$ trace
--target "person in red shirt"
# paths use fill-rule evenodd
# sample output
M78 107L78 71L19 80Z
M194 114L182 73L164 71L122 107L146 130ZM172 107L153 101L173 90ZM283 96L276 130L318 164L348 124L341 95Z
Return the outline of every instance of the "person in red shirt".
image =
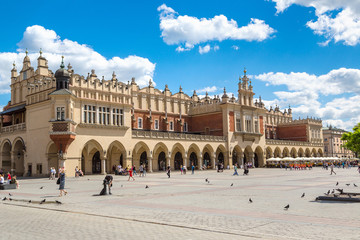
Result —
M11 181L11 175L8 171L7 176L7 180L9 184Z
M133 180L134 182L135 180L133 176L133 172L132 168L128 166L129 171L128 169L129 172L129 176L128 181L129 181L131 177Z

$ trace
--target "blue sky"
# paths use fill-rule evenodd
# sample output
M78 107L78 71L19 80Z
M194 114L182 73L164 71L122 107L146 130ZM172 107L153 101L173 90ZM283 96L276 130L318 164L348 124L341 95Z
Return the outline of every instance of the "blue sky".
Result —
M238 79L246 66L254 87L255 97L262 96L268 106L278 104L283 108L291 104L295 117L313 116L322 118L325 124L330 124L349 129L360 120L359 94L360 86L359 54L360 50L360 3L356 0L339 1L325 0L294 0L291 5L285 0L200 1L176 0L160 1L65 1L60 4L54 1L18 1L16 5L10 1L0 1L0 106L4 106L10 98L9 89L11 64L15 62L20 70L25 48L29 49L32 65L36 67L36 60L39 48L43 48L44 55L49 61L50 68L55 71L60 63L60 55L64 54L66 63L71 62L76 72L85 75L92 69L96 69L99 79L103 75L108 79L115 70L119 79L126 82L134 75L140 85L145 85L151 77L158 88L163 89L166 83L173 93L177 93L180 83L186 93L191 94L194 89L202 96L207 88L210 95L221 94L223 86L236 96Z

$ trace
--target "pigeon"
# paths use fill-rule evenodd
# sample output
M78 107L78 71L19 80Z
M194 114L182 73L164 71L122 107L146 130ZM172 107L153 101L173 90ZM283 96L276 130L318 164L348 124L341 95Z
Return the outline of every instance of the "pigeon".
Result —
M284 210L288 210L289 208L289 204L285 206L284 209Z
M207 179L206 177L205 182L208 182L208 178Z
M335 192L334 188L331 193L332 194L336 193Z
M301 198L305 197L305 193L303 193L301 197Z
M31 203L33 201L29 200L28 203Z
M324 193L324 195L329 195L329 193Z
M233 182L230 186L232 187L233 186Z
M91 179L86 179L89 181Z
M354 182L353 186L354 184L354 187L358 187Z
M343 189L341 189L337 188L339 189L335 189L340 192L341 195L343 193Z
M147 186L146 184L145 189L149 188L148 184Z
M63 203L57 200L54 201L58 204L62 204Z
M348 186L350 186L350 184L345 184Z
M337 181L336 185L337 187L339 183Z
M4 201L8 199L5 197L2 199Z
M39 203L41 204L45 203L46 199L44 199Z
M251 198L249 198L249 202L252 203L253 202Z
M43 189L43 186L41 186L40 189Z
M14 199L10 198L8 199L11 201Z
M10 194L9 192L9 196L12 196L11 192Z
M327 195L330 194L330 190L328 190Z

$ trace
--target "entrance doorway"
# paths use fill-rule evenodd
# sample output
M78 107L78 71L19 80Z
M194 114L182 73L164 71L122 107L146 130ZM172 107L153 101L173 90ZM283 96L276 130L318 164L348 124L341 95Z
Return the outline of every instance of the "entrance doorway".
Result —
M165 171L166 169L166 159L165 152L161 152L158 157L158 170L161 171Z
M100 153L98 150L94 155L92 159L92 173L95 174L100 174L101 172L101 164Z
M183 164L182 154L179 152L178 151L175 155L174 164L174 169L176 170L180 170L180 166L184 165Z

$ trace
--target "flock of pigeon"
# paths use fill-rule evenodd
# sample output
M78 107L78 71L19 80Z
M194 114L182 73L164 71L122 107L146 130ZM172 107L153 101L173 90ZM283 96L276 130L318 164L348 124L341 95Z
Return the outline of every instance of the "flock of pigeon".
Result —
M14 196L10 193L8 193L9 197L6 197L2 198L2 201L7 201L7 200L11 201L15 200L13 201L27 201L29 203L35 203L36 201L33 202L32 200L16 200L10 197ZM39 204L44 204L46 201L46 199L44 199L40 201ZM63 203L57 200L55 200L55 203L60 205L61 204ZM40 189L42 189L45 187L41 186Z

